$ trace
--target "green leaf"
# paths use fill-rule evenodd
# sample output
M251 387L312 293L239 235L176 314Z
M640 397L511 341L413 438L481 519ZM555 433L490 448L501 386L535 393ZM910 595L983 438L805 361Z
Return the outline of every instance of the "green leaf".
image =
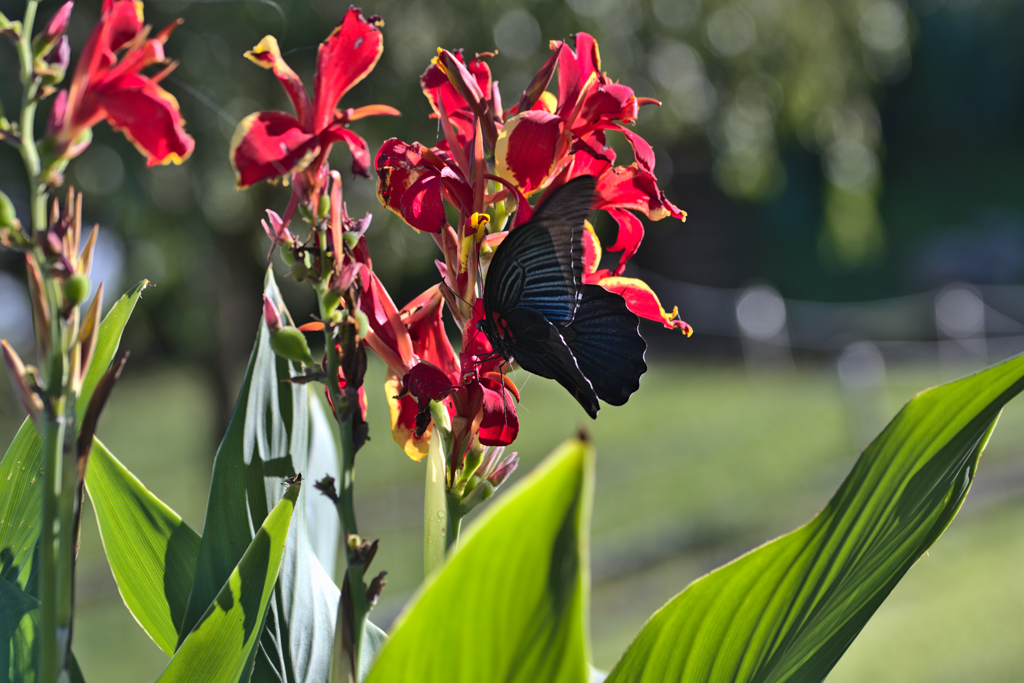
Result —
M358 681L365 681L383 648L388 640L387 634L381 629L368 620L364 632L364 637L360 653L360 657L358 677Z
M291 486L266 518L240 560L206 611L175 654L159 678L157 683L170 683L202 681L206 683L236 683L247 678L246 674L251 668L280 569L294 509L302 487Z
M260 321L255 344L231 422L217 452L205 522L192 588L179 637L179 645L206 613L258 528L284 492L284 480L301 472L311 483L329 472L307 470L310 447L310 397L305 386L284 381L302 370L277 356L270 347L266 325ZM314 554L306 527L307 486L300 492L279 576L255 659L252 680L258 683L326 680L340 592ZM265 291L282 313L288 315L269 269Z
M827 507L807 525L751 552L697 581L653 615L608 678L608 683L686 681L820 681L824 678L899 580L947 528L967 495L980 455L1003 406L1024 388L1024 358L1020 356L970 377L923 392L911 400L866 450Z
M328 577L334 577L341 529L339 517L333 502L325 495L311 494L306 497L305 513L308 526L308 533L312 549ZM328 475L336 480L340 479L340 463L336 445L333 419L329 419L322 402L313 395L310 389L310 435L309 460L306 469L311 481L317 481Z
M166 654L173 656L193 579L201 538L175 513L143 486L99 441L94 439L86 479L86 486L93 504L105 552L124 602L143 629Z
M584 683L588 680L587 649L584 628L588 530L592 493L593 449L579 440L566 442L536 470L488 509L466 532L456 553L426 582L397 623L366 682L471 683L482 681Z
M21 681L19 674L24 668L15 649L28 643L31 649L30 638L34 631L31 623L32 619L27 615L39 606L38 600L7 580L0 578L0 683L9 683L15 680ZM19 643L15 643L13 648L9 645L15 638L15 634L21 629L25 629ZM12 659L16 661L12 667Z
M0 463L0 577L34 594L36 571L32 558L38 538L41 502L41 440L32 422L26 418ZM117 349L122 332L141 293L149 282L143 281L121 298L110 310L101 325L92 363L84 379L81 395L77 404L77 423L80 424L90 398L99 380L107 369Z

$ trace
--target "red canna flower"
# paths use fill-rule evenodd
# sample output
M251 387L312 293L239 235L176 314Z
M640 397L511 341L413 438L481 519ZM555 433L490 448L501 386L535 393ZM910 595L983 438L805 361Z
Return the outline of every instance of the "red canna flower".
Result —
M296 180L296 190L309 196L294 199L283 222L288 223L299 199L317 198L325 179L320 170L334 143L342 141L347 144L353 157L352 170L354 174L368 175L370 156L366 140L348 129L351 122L368 116L400 114L394 108L383 105L370 105L354 109L336 109L340 98L370 73L378 61L383 49L380 18L375 16L366 19L355 7L349 9L341 22L319 47L311 101L300 79L284 60L274 36L267 36L246 55L251 61L274 72L284 88L295 110L295 115L277 111L261 111L248 116L240 122L231 141L230 155L239 187L244 188L262 180L275 180L293 173L306 172L306 178Z
M72 158L84 151L92 138L87 133L99 122L106 119L114 129L122 132L146 158L149 165L183 162L191 154L195 141L185 133L178 102L158 84L174 67L173 62L154 77L142 75L141 71L148 66L166 62L163 46L180 21L173 22L154 37L149 37L150 27L142 22L142 3L131 0L104 0L100 19L90 35L76 66L69 89L60 92L55 99L48 123L48 131L54 142L53 155L58 158Z

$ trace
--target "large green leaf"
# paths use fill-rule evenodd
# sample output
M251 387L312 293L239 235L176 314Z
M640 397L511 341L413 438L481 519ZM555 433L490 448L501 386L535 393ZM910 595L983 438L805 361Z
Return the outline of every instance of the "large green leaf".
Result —
M32 621L28 614L39 607L38 600L7 580L0 578L0 683L9 683L22 680L20 673L25 667L21 655L23 650L28 650L31 659L31 641L24 637L30 637L35 631L27 624L23 626L23 621ZM26 629L20 643L15 643L13 648L9 645L17 632L22 629Z
M35 569L31 558L38 540L41 500L41 440L32 422L26 418L0 463L0 560L0 577L34 594ZM102 322L92 362L84 380L81 395L77 405L77 422L80 424L90 398L99 380L106 371L116 352L122 332L142 291L148 283L144 281L123 296L111 309Z
M205 522L192 588L179 636L179 645L205 614L268 512L284 493L284 479L301 472L310 483L327 474L337 477L337 465L325 471L309 471L307 464L310 447L310 398L305 386L285 382L299 370L272 352L266 327L261 320L255 344L232 419L217 452ZM280 572L255 660L252 681L263 682L326 680L340 592L313 553L307 529L306 498L309 485L300 493ZM284 315L286 309L269 270L265 290ZM317 457L321 470L331 467L326 458Z
M159 678L157 683L236 683L247 679L247 673L251 668L281 565L289 529L301 486L291 486L264 520L239 562L196 625L188 635Z
M175 513L143 486L98 440L94 440L85 482L95 511L105 552L122 597L134 617L156 644L170 656L174 652L193 580L201 538Z
M38 576L38 556L35 552L39 539L42 495L41 440L32 422L26 418L0 463L0 580L30 595L35 595ZM124 328L142 291L148 283L144 281L123 296L112 307L101 324L92 362L83 382L82 392L76 407L76 424L80 424L89 401L100 379L107 369L116 352ZM13 631L0 634L0 651L6 652L7 665L0 674L0 683L8 676L12 680L25 683L35 680L34 652L33 645L36 620L30 617L20 619L19 626Z
M607 683L689 681L822 681L898 581L944 531L965 499L983 448L1003 406L1024 388L1024 357L1018 357L973 376L923 392L911 400L864 453L827 507L807 525L754 551L696 581L652 616L610 675Z
M475 683L479 681L585 683L588 678L587 653L584 624L589 516L592 492L593 448L577 440L565 443L536 470L490 508L466 532L456 553L430 578L398 621L366 683L416 682L421 683Z

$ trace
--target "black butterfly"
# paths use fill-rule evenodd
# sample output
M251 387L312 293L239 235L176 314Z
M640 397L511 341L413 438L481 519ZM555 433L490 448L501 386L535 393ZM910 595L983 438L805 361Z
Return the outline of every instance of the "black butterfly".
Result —
M496 250L490 265L483 294L485 317L477 326L506 360L515 360L525 370L557 381L575 397L593 419L597 417L599 398L612 405L623 405L639 387L640 376L648 369L644 360L646 344L638 331L639 317L628 309L623 298L598 286L583 283L583 224L594 197L595 181L592 176L580 176L557 189L528 222L512 230Z

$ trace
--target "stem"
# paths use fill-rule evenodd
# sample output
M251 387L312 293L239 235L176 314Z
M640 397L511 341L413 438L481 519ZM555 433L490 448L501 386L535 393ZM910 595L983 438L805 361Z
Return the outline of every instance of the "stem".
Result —
M62 312L63 302L59 284L50 274L45 254L38 247L31 253L44 278L41 296L45 297L50 311L49 348L48 357L42 359L46 409L41 416L39 427L42 438L43 485L41 518L39 598L40 602L39 683L54 683L66 668L70 643L73 612L72 594L73 576L73 512L76 475L75 466L75 397L69 384L69 345L73 343ZM35 137L35 118L41 79L35 75L32 36L39 0L28 0L17 48L23 90L19 123L19 148L29 181L31 228L34 236L43 232L49 227L46 212L47 187L42 176L42 165ZM43 332L37 329L37 340Z
M332 327L328 323L325 327L327 370L326 385L334 407L339 430L341 454L341 479L338 486L336 507L342 527L346 550L347 569L346 574L352 611L352 645L353 677L358 671L364 632L370 606L366 598L367 587L364 580L365 565L363 559L359 556L357 526L354 505L354 475L355 449L353 429L353 410L349 403L349 398L342 393L337 381L341 360L334 338ZM325 298L328 293L328 284L323 284L319 293L321 319L329 322L330 314L325 303ZM353 326L346 323L337 330L344 346L345 336L354 334Z
M47 683L56 681L59 670L60 647L57 639L58 616L58 574L60 523L60 500L62 479L59 474L66 425L63 416L46 411L42 429L42 461L44 476L41 540L41 578L39 586L41 604L40 613L40 680Z

